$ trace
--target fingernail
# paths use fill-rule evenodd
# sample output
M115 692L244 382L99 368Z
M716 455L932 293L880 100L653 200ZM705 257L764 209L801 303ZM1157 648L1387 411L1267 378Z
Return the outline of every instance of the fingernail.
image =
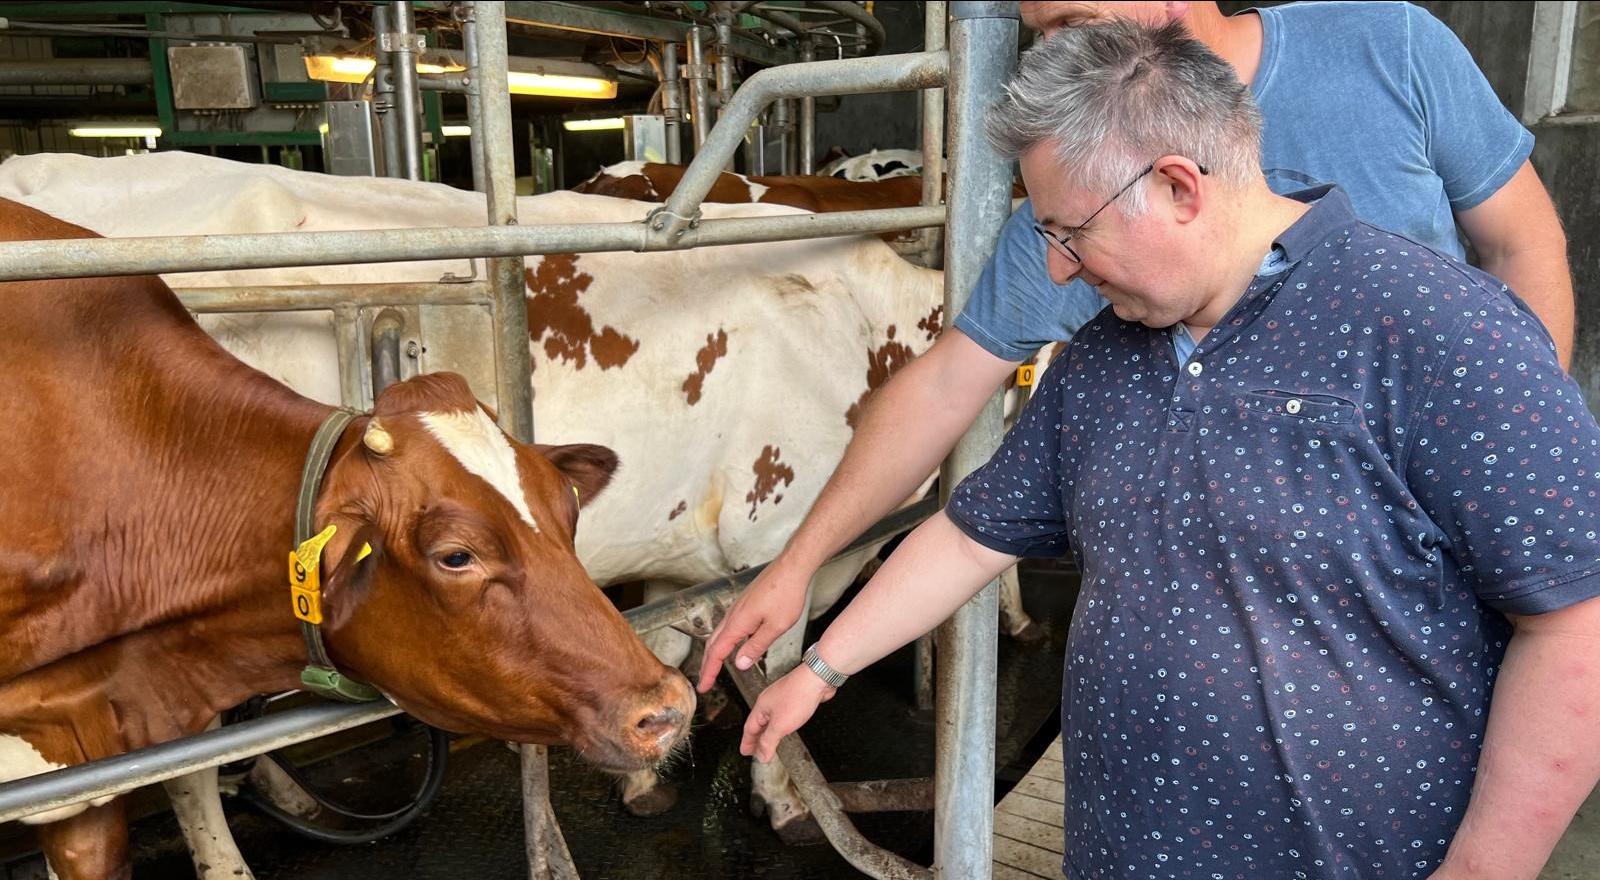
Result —
M752 659L743 655L741 655L736 658L735 665L738 670L747 670L751 667L753 663Z

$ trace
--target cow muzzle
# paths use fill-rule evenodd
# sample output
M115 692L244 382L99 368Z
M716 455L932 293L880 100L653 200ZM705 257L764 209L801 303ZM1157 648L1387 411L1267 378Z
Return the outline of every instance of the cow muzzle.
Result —
M583 751L584 757L601 769L626 772L656 765L667 758L686 738L696 704L695 694L684 675L676 670L669 670L659 685L642 698L618 707L607 726L613 733Z

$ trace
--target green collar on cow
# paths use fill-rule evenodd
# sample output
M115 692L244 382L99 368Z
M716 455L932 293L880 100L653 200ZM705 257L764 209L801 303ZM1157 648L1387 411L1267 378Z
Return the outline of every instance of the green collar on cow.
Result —
M344 430L359 413L349 409L337 408L322 423L313 438L304 463L295 516L295 549L289 553L288 570L294 613L300 620L310 662L300 674L304 689L332 699L348 702L365 702L381 699L381 693L371 685L343 675L334 666L321 639L321 555L323 547L336 531L336 526L331 525L314 535L313 511L325 469ZM370 553L370 546L364 546L356 561Z

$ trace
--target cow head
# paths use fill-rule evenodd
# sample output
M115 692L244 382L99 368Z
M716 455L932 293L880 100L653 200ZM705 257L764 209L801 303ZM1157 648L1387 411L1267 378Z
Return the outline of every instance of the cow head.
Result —
M343 670L378 686L408 712L435 726L520 742L571 743L591 762L610 770L632 770L660 761L683 738L695 701L684 677L653 657L579 564L573 542L580 508L604 488L616 466L615 454L599 445L544 447L520 444L503 433L458 375L445 373L416 377L385 389L358 441L344 444L330 465L316 511L316 527L338 526L324 553L324 631L330 654Z

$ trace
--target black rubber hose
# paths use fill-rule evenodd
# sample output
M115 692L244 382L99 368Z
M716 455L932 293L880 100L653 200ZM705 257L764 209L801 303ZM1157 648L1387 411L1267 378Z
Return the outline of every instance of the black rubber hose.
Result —
M326 828L284 810L247 788L241 789L241 796L260 811L282 823L300 835L320 842L344 845L367 844L401 831L417 819L432 803L441 788L449 753L449 736L443 731L428 726L429 741L428 766L422 786L408 804L390 812L379 814L365 814L345 808L320 796L306 783L299 771L272 755L266 755L321 806L339 815L358 820L383 822L376 827L360 831L344 831Z

